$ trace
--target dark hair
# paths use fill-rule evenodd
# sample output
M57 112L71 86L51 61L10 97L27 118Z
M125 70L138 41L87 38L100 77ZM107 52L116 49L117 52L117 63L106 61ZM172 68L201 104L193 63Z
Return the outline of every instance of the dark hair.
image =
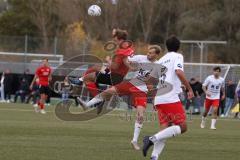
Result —
M171 51L176 52L179 50L180 46L180 41L176 36L172 36L166 40L166 46L168 50L168 51L173 52Z
M156 54L160 54L162 49L161 48L160 46L156 45L152 45L148 48L150 49L154 49Z
M116 36L118 40L127 40L128 32L126 30L116 29L114 35L113 34L114 39Z
M216 67L215 68L214 66L213 71L217 71L217 69L220 73L221 72L221 68L218 66Z
M45 58L42 59L45 60L48 62L48 58L45 57Z

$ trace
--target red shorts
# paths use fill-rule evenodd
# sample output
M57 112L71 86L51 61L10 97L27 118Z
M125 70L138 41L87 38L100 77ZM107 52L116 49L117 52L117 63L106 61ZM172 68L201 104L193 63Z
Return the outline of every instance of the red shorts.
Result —
M126 81L125 81L123 82L122 82L114 86L116 89L119 95L120 96L127 95L131 96L132 105L135 107L142 106L146 108L147 101L147 97L146 93L140 90L132 84L130 82Z
M219 107L219 99L213 99L215 100L207 99L206 97L205 104L205 109L208 110L212 107L210 106L215 107Z
M179 102L164 104L160 104L155 106L158 112L158 116L160 125L164 125L167 126L173 124L178 125L186 121L186 116L185 111L183 107L181 102L179 100Z

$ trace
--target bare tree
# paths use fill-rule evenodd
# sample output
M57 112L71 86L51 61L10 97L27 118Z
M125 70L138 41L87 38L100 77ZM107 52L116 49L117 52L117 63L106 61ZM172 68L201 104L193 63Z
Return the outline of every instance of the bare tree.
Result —
M57 29L56 25L57 18L58 18L56 14L57 8L57 0L39 0L35 1L31 0L29 0L26 2L29 8L31 13L30 18L31 16L32 21L38 28L40 32L40 34L43 38L43 51L48 51L49 41L49 37L50 35L54 35L52 32Z

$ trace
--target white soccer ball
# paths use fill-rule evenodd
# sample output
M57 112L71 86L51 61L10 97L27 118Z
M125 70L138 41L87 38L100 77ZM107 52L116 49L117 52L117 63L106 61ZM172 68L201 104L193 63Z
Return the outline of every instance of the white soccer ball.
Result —
M88 9L88 15L93 16L100 16L101 14L101 8L97 5L91 5Z

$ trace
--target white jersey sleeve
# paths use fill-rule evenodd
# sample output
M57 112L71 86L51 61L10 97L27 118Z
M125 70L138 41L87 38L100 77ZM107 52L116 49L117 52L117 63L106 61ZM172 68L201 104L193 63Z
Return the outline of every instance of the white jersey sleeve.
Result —
M128 60L131 62L139 62L140 61L142 57L145 57L142 55L134 55L132 56L128 56Z
M178 54L176 58L175 57L174 65L174 69L177 70L179 69L183 71L183 65L184 67L183 60L184 62L183 57L181 54Z
M205 80L203 84L202 85L206 87L209 85L210 81L210 76L208 76Z

